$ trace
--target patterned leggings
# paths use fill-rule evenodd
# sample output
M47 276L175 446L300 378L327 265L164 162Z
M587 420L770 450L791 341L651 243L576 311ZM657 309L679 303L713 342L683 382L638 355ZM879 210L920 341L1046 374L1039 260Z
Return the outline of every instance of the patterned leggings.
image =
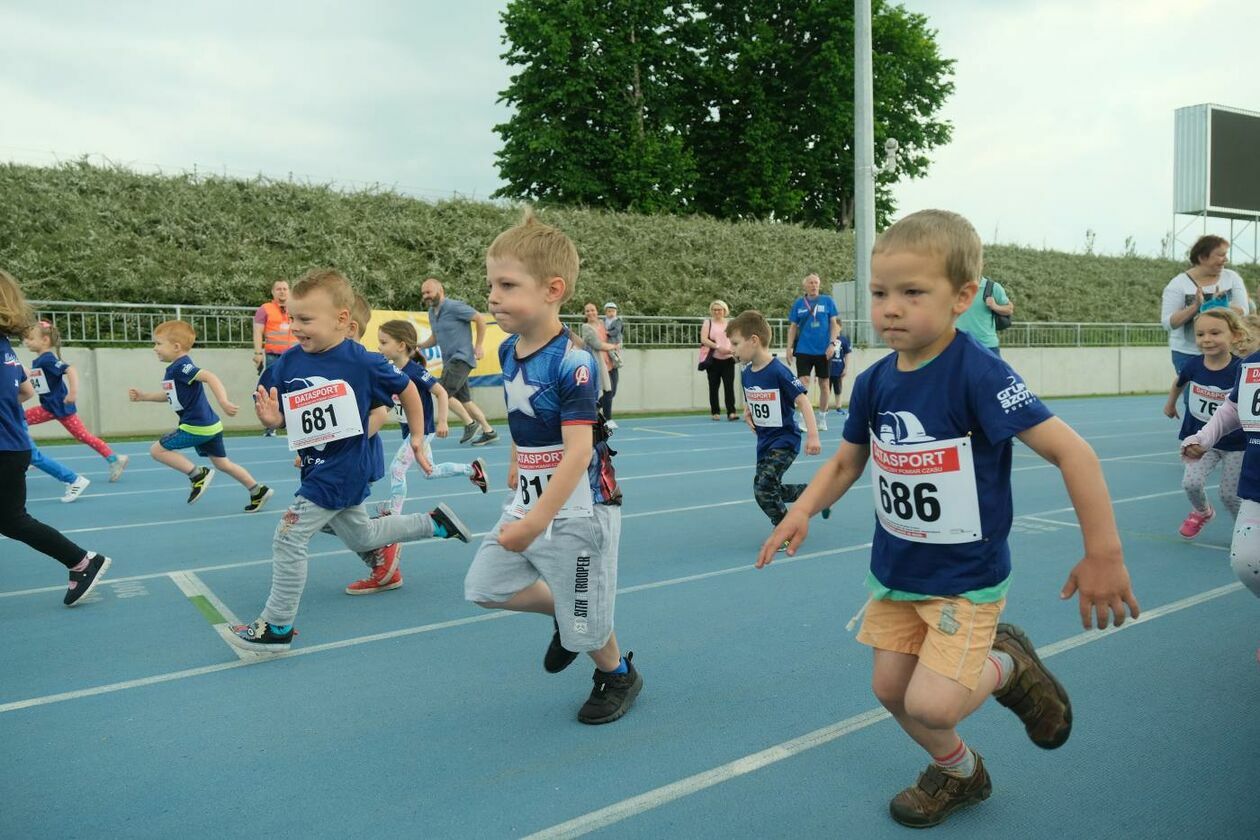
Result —
M1233 533L1230 556L1232 569L1244 585L1256 596L1260 598L1260 503L1249 500L1243 500Z
M758 460L754 482L754 499L776 527L787 514L786 503L794 501L805 491L806 484L782 484L782 478L797 456L797 451L790 449L772 449Z
M1219 463L1223 467L1219 484L1219 493L1222 503L1237 520L1240 506L1237 490L1242 466L1243 452L1227 452L1212 448L1206 452L1202 458L1186 464L1182 485L1194 509L1200 513L1206 513L1210 508L1204 487L1208 476Z
M410 438L404 438L391 464L390 472L391 480L391 510L395 515L401 514L407 494L407 472L416 461L410 445ZM433 472L427 475L421 474L427 479L433 479L472 475L472 465L449 462L438 464L432 464L433 458L431 443L433 433L425 436L425 451L433 467Z
M91 434L82 423L77 414L59 418L41 406L37 406L26 409L26 420L29 427L40 424L56 419L76 440L87 445L107 459L112 458L113 454L112 449L102 440Z

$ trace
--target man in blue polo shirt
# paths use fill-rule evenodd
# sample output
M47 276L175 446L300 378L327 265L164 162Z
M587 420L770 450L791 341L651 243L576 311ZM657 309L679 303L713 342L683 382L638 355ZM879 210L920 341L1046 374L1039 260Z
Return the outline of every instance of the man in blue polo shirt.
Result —
M440 382L450 396L449 408L464 422L464 432L459 442L482 446L497 440L497 434L471 396L468 379L482 357L486 326L485 317L463 301L448 298L441 282L433 278L424 280L421 289L422 301L428 307L431 335L419 344L420 350L436 346L440 347L443 369ZM475 347L470 326L476 330Z
M830 361L835 352L834 343L840 332L837 306L830 296L820 294L821 281L818 275L810 274L801 282L804 294L793 303L788 315L787 362L791 365L795 357L795 372L808 393L812 377L818 380L820 393L817 420L819 430L827 431L828 388Z

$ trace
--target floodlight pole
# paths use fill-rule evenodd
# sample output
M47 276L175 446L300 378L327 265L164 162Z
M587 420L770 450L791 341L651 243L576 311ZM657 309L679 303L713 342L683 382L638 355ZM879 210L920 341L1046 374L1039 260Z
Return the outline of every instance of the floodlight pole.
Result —
M853 338L860 347L871 345L869 285L870 279L870 255L875 233L873 100L872 63L871 0L854 0L855 36L855 169L854 197L856 333Z

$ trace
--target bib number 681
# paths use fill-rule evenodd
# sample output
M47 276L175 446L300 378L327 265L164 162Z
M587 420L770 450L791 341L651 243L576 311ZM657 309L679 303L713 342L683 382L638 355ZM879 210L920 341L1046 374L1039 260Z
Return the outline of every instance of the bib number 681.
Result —
M878 481L880 504L885 514L894 516L902 520L918 519L923 522L934 522L941 517L941 508L938 499L933 495L937 490L936 485L926 482L916 484L912 492L908 485L897 481L889 482L884 476L880 476Z
M304 434L310 434L315 431L323 431L331 425L335 427L337 422L333 405L319 406L301 411L301 426Z

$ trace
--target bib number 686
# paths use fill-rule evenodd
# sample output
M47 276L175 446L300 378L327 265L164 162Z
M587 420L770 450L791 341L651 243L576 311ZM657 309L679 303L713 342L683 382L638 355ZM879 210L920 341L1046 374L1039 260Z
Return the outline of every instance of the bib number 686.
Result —
M937 491L936 485L927 482L915 484L913 491L906 484L896 481L889 482L883 475L878 480L880 504L885 514L894 516L902 520L918 519L923 522L934 522L941 517L941 509L939 501L933 494Z
M335 427L337 422L333 405L318 406L302 411L301 416L301 426L304 434L310 434L315 431L323 431L331 425Z

